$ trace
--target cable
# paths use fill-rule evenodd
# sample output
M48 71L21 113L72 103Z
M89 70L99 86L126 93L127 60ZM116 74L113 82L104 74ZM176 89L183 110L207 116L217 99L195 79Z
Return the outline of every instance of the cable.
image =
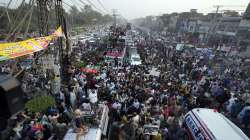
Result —
M13 0L10 0L7 5L6 8L7 11L9 7ZM0 17L1 19L3 17L5 12L3 12Z
M8 19L10 25L11 23L11 21L8 10L6 7L6 12Z
M105 13L105 12L98 8L89 0L87 0L88 3L97 10L103 13ZM82 0L79 0L79 1L84 3ZM86 4L87 3L85 3L85 4Z
M84 5L89 5L87 3L81 0L78 0Z
M109 13L109 12L105 7L100 0L97 0L97 1L106 12Z
M24 8L20 8L20 11L17 12L19 13L15 14L17 15L12 18L14 19L12 24L10 25L10 29L8 33L9 34L10 34L12 30L16 27L15 24L19 22L20 23L18 20L18 17L21 17L22 11L22 9ZM23 7L23 6L25 2L25 0L22 0L22 1L19 7L21 6L22 7ZM17 9L18 9L18 8L17 7Z
M27 35L29 28L32 17L34 5L34 0L30 0L29 3L29 5L33 5L32 6L30 10L31 11L26 14L28 15L28 13L30 13L29 21L24 35L27 36ZM12 67L11 74L12 76L17 66L17 64L20 60L18 57L15 61L14 65ZM21 30L21 26L18 31L19 34ZM24 21L20 21L22 22L26 21L24 20L26 17L22 20ZM22 24L23 26L23 23L19 23Z
M223 5L223 7L245 7L247 6L239 5Z
M125 17L120 14L121 18L122 17L127 23L128 21Z
M73 20L73 17L71 16L66 16L67 18L68 23L69 27L68 26L69 30L73 31L72 30ZM75 7L75 4L71 5L70 4L63 1L63 5L64 4L70 8L71 10L74 5ZM74 2L75 2L75 1L74 0ZM77 3L77 5L78 5L78 4Z
M24 16L23 18L12 32L9 34L5 40L8 40L15 32L19 27L20 29L20 27L24 22L27 17L33 10L34 9L30 9ZM34 5L34 4L33 3L33 5Z
M27 32L28 32L31 20L32 19L33 9L34 5L33 7L34 1L35 0L30 0L29 3L29 5L33 5L31 6L31 10L28 20L28 24L25 30L25 34L23 35L27 36ZM17 32L18 35L20 33L22 29L24 24L22 24L22 25Z
M64 4L70 8L73 6L69 4L64 1L62 1L63 3Z
M29 30L30 25L32 17L33 11L34 6L32 6L31 9L32 9L29 19L27 27L24 35L27 37L27 34ZM34 0L32 0L32 5L35 5L34 4Z
M75 0L77 1L73 1L74 4L73 5L81 7L79 8L82 9L80 8L85 6L88 5L84 2L82 2Z

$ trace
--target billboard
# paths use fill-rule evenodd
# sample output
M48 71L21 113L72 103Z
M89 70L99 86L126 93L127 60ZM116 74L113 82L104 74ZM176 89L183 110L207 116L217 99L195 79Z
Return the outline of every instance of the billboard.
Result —
M0 61L6 60L22 56L34 53L35 52L37 52L47 48L49 44L52 40L56 40L58 37L63 36L62 28L60 26L54 33L48 36L43 37L33 38L26 40L17 42L5 43L0 44Z

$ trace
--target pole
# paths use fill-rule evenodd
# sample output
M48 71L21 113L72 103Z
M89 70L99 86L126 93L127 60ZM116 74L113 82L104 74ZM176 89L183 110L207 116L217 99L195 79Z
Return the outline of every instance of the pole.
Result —
M113 9L113 16L114 24L113 22L114 26L113 24L114 28L116 28L117 21L116 16L117 18L116 9Z
M64 18L64 13L62 5L62 0L56 0L55 4L56 12L57 21L58 26L61 26L65 36L65 44L63 42L63 38L60 38L58 42L59 46L59 53L60 61L59 59L60 65L61 85L68 86L70 81L70 76L68 72L70 64L69 58L70 46L67 30L67 26L65 16ZM65 49L64 50L64 45L65 45Z
M214 16L212 20L211 19L211 24L209 29L207 37L206 42L209 43L211 37L213 32L214 32L216 26L217 20L216 22L218 14L220 7L222 7L222 5L216 5L213 7L216 7L216 11Z
M49 30L48 23L48 16L49 12L47 7L50 1L51 0L37 0L38 12L38 18L39 32L41 36L49 35L48 34L48 28Z

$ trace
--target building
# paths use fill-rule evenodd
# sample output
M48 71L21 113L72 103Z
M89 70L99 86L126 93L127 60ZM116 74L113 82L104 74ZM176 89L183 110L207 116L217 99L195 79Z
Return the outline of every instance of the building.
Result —
M239 12L232 10L225 10L222 15L224 17L238 17L240 15Z
M197 13L197 9L190 9L190 13Z
M235 37L241 20L241 17L223 17L221 18L217 21L217 24L215 30L216 35L222 36Z
M244 19L250 19L250 3L249 3L247 8L243 16Z
M250 46L250 19L242 19L239 25L239 28L237 32L238 44L241 47L245 47Z
M237 45L237 40L236 36L240 22L242 18L240 17L221 17L216 19L215 23L213 23L214 27L213 27L211 35L209 39L209 44L212 46L217 46L224 45L228 47L235 46Z
M199 20L189 20L188 23L187 32L192 33L193 33L197 32L199 28L198 21Z
M249 58L250 50L250 2L245 12L241 21L240 22L239 27L237 33L238 45L242 53L242 56L248 56Z
M178 13L173 13L171 14L165 14L161 15L158 19L162 21L160 22L163 24L161 24L163 27L163 31L168 32L166 31L171 32L175 32L178 19L179 18Z
M206 42L206 38L208 33L211 26L211 22L208 20L199 20L198 22L198 26L199 40L200 43L205 43Z
M178 14L172 14L170 17L169 26L169 30L170 30L174 31L176 28L177 22L179 17Z

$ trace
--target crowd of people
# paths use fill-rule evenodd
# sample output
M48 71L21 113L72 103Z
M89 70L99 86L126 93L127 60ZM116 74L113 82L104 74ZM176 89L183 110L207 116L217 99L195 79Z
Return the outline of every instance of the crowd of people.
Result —
M145 130L145 126L150 125L159 125L160 128L158 134L150 137L150 139L179 139L183 138L184 131L182 124L185 114L193 108L213 108L224 114L234 122L246 132L248 133L250 120L249 113L249 71L246 70L245 60L237 57L228 56L222 52L218 52L214 51L214 57L204 54L198 54L194 48L180 51L172 47L168 47L162 42L150 38L143 41L143 45L137 45L144 63L139 66L130 66L125 64L121 67L117 68L111 68L102 66L103 70L102 74L106 77L101 83L101 89L98 95L106 97L110 108L111 127L108 139L147 139L149 135L144 136ZM155 68L160 72L160 76L156 76L150 72ZM228 62L229 58L233 61Z
M11 70L10 66L6 65L2 65L1 68L1 73L5 73L8 74L12 71Z
M143 63L137 66L132 66L127 63L123 63L119 66L115 64L112 66L107 64L104 60L99 58L104 52L96 52L95 56L89 56L81 55L81 59L91 60L92 57L95 62L89 62L89 65L99 64L100 68L97 73L86 73L79 68L71 67L69 72L71 76L68 87L63 88L57 93L46 93L52 95L56 100L56 105L50 108L45 112L39 112L33 113L27 110L20 113L13 123L9 123L9 129L7 129L3 139L30 139L35 140L62 139L68 128L74 128L78 139L85 135L90 127L99 123L104 104L109 108L108 118L109 117L108 131L105 138L109 140L145 140L149 139L156 140L181 140L186 131L182 126L185 114L193 108L212 108L217 110L229 118L247 133L249 129L250 119L249 72L245 70L245 60L237 57L229 57L233 60L228 62L229 56L220 52L214 51L214 57L199 53L192 48L181 50L177 50L173 47L168 47L164 42L158 41L152 37L146 37L142 36L143 40L136 44ZM26 77L32 81L23 82L24 85L39 83L39 85L32 85L35 87L46 88L46 86L34 80L44 81L43 77L35 78L33 75L26 73ZM159 75L151 74L153 69L159 72ZM84 115L89 116L89 120L81 119ZM98 51L97 48L91 51Z

